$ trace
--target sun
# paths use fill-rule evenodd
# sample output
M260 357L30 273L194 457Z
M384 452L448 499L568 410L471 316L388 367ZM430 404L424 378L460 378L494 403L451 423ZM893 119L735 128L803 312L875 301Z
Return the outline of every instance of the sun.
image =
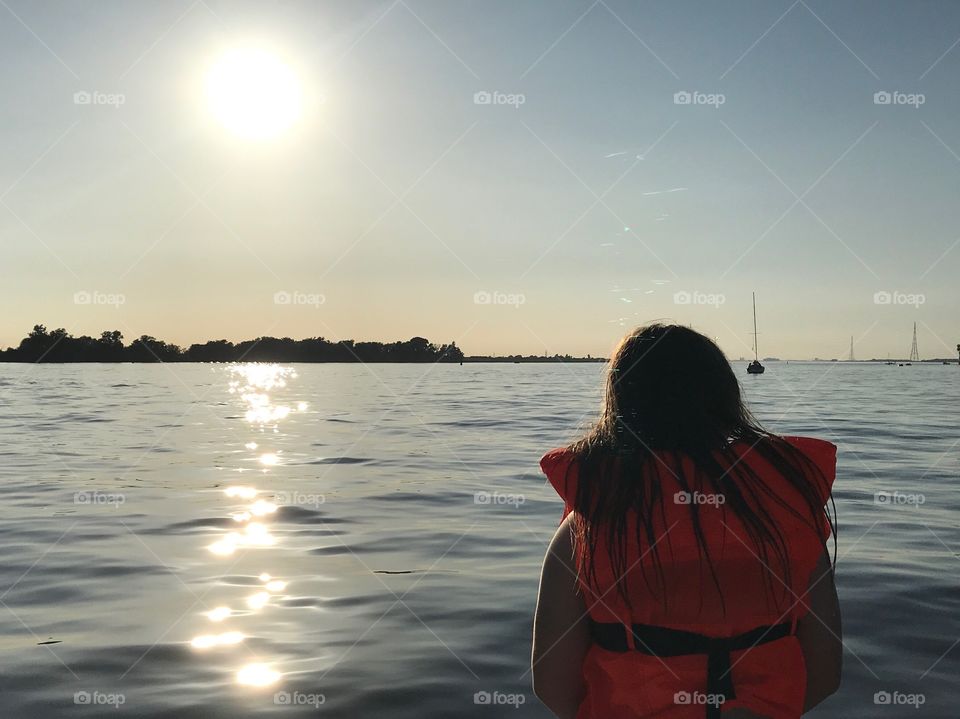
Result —
M213 64L206 77L206 96L209 109L221 125L236 136L247 139L262 140L277 137L292 127L300 117L302 101L300 83L293 69L278 56L266 50L257 48L241 48L225 52Z

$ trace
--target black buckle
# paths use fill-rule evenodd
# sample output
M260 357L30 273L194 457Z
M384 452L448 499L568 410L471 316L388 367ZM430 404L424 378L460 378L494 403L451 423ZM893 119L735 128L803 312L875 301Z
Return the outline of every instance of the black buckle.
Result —
M791 623L783 623L775 625L761 626L730 638L715 638L696 633L656 626L636 624L629 628L633 635L635 650L650 656L664 658L687 655L703 654L707 656L706 707L706 719L719 719L721 715L720 708L723 703L736 697L732 676L731 652L744 650L791 635ZM591 620L591 634L595 643L605 650L621 653L629 651L628 630L626 625L614 623L601 623Z

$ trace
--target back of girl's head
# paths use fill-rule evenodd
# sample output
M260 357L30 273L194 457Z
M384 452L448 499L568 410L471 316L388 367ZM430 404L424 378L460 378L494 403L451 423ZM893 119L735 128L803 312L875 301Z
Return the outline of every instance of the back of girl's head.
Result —
M763 566L770 572L770 589L790 585L790 560L786 541L772 513L765 508L771 501L818 530L823 514L822 482L810 480L823 474L799 450L763 429L744 406L736 376L722 351L711 339L685 326L656 323L637 328L622 340L611 358L601 418L584 437L570 445L578 471L573 530L579 568L588 581L599 587L594 560L602 540L605 544L620 594L630 604L623 582L630 564L629 544L648 550L655 568L654 575L662 574L657 527L665 497L661 487L662 477L672 474L678 486L689 489L701 479L712 492L725 496L723 511L739 516ZM802 497L798 508L787 506L781 498L771 497L766 482L740 454L735 440L747 440L747 449L763 459ZM698 520L699 509L694 505L688 507L694 533L719 591L709 543ZM694 461L691 475L678 458L682 454ZM653 587L658 576L649 576L641 562L640 569ZM651 459L654 455L673 458L668 464ZM631 531L627 516L632 511L636 518Z
M637 329L622 340L611 359L602 421L611 431L611 440L621 449L641 445L649 449L672 449L696 453L712 450L751 425L750 417L743 405L737 380L724 354L711 339L689 328L679 325L654 323Z

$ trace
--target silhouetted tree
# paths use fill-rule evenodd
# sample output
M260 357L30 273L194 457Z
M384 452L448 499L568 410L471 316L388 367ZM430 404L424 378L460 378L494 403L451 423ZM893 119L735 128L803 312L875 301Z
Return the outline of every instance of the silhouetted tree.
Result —
M73 337L62 327L49 332L44 325L36 325L17 347L0 351L0 361L26 362L206 362L262 361L267 362L359 362L371 363L394 362L441 362L482 361L514 362L553 361L583 361L566 355L549 358L532 356L486 357L466 358L455 342L437 345L422 337L389 343L370 341L339 340L335 342L319 337L296 340L289 338L260 337L235 344L223 339L192 345L186 350L148 335L143 335L125 347L122 332L115 330L102 332L98 338L85 336Z

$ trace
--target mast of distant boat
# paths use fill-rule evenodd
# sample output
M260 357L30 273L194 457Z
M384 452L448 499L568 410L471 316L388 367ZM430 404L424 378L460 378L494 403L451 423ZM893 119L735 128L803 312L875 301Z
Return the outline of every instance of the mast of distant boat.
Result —
M764 371L764 367L759 361L758 335L757 328L755 291L752 295L753 306L754 338L755 360L750 363L747 368L747 372L750 374L762 374Z

